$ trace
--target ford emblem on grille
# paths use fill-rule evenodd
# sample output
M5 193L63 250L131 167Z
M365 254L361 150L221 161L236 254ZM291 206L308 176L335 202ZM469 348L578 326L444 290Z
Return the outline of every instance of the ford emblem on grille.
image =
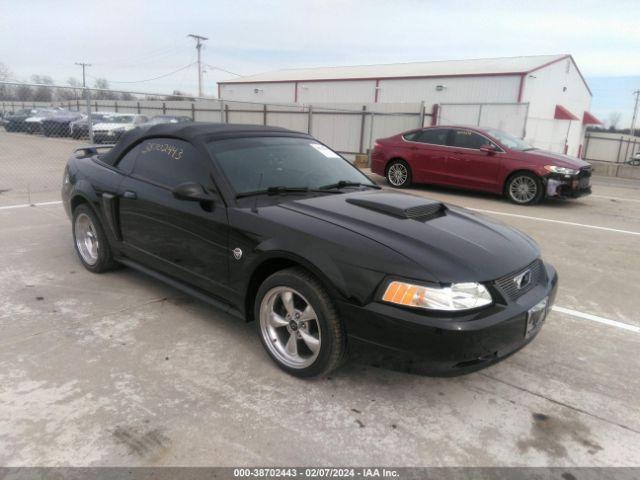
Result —
M530 269L516 276L513 280L519 290L527 286L531 281L531 271Z

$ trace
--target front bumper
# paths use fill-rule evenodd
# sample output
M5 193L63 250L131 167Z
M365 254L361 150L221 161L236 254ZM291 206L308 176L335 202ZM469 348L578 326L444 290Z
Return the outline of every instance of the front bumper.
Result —
M94 131L93 139L95 144L104 143L116 143L124 132L116 131ZM88 135L88 130L87 133Z
M495 362L520 349L534 338L539 330L526 339L527 311L544 299L548 297L548 309L553 305L557 291L558 277L554 267L544 263L546 274L538 284L515 301L508 300L475 312L452 317L435 316L429 313L401 308L378 302L373 302L364 306L357 306L344 301L338 306L345 321L350 342L374 348L379 353L402 357L414 363L421 362L431 374L455 374L477 369Z
M587 167L580 170L577 175L565 175L554 173L550 173L545 177L546 187L546 196L552 198L576 198L588 195L592 193L590 182L591 172L591 168Z

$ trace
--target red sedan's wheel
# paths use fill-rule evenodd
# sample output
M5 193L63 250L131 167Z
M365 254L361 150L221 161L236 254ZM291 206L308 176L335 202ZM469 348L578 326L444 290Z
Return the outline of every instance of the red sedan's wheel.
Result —
M508 181L506 187L506 195L514 203L522 205L531 205L539 202L544 194L542 181L536 175L526 172L521 172L513 175Z
M387 168L386 177L390 185L396 188L405 188L411 186L411 170L408 164L402 160L393 160Z

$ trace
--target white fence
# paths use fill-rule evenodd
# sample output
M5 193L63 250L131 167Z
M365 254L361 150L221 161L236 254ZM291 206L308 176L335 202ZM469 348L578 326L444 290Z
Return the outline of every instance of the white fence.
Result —
M443 103L438 106L437 113L437 124L456 125L470 125L495 128L509 133L518 137L524 137L527 127L527 120L529 107L529 103Z
M620 134L600 132L587 132L585 139L583 158L588 161L601 161L615 163L622 163L626 162L633 157L636 153L640 152L640 137Z
M196 99L191 100L90 100L91 111L102 111L141 114L150 116L159 115L186 115L197 121L224 123L258 124L282 127L311 134L340 153L350 155L367 152L372 146L375 139L393 135L423 125L425 114L423 104L368 104L364 105L344 104L327 104L308 106L260 104L212 99ZM77 99L68 101L34 102L0 101L0 110L8 113L28 108L59 106L74 111L86 112L85 100Z

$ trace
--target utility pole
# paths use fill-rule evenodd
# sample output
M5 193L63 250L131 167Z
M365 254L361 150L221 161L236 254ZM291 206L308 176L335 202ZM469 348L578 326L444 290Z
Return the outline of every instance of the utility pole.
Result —
M202 69L201 54L202 42L209 39L206 37L194 34L188 34L187 37L195 38L196 42L197 55L198 71L198 96L201 97L203 96L202 83Z
M634 110L632 118L630 132L631 136L635 136L635 125L638 114L639 103L640 97L640 88L632 93L636 96Z
M86 78L85 71L86 67L88 67L92 66L91 64L83 62L77 62L74 64L82 67L82 74L83 88L86 88Z
M94 141L93 136L93 129L91 112L90 99L90 92L86 85L86 68L91 66L91 64L83 62L76 62L75 64L82 67L82 77L84 93L85 93L86 109L87 118L88 132L90 142L92 145Z

